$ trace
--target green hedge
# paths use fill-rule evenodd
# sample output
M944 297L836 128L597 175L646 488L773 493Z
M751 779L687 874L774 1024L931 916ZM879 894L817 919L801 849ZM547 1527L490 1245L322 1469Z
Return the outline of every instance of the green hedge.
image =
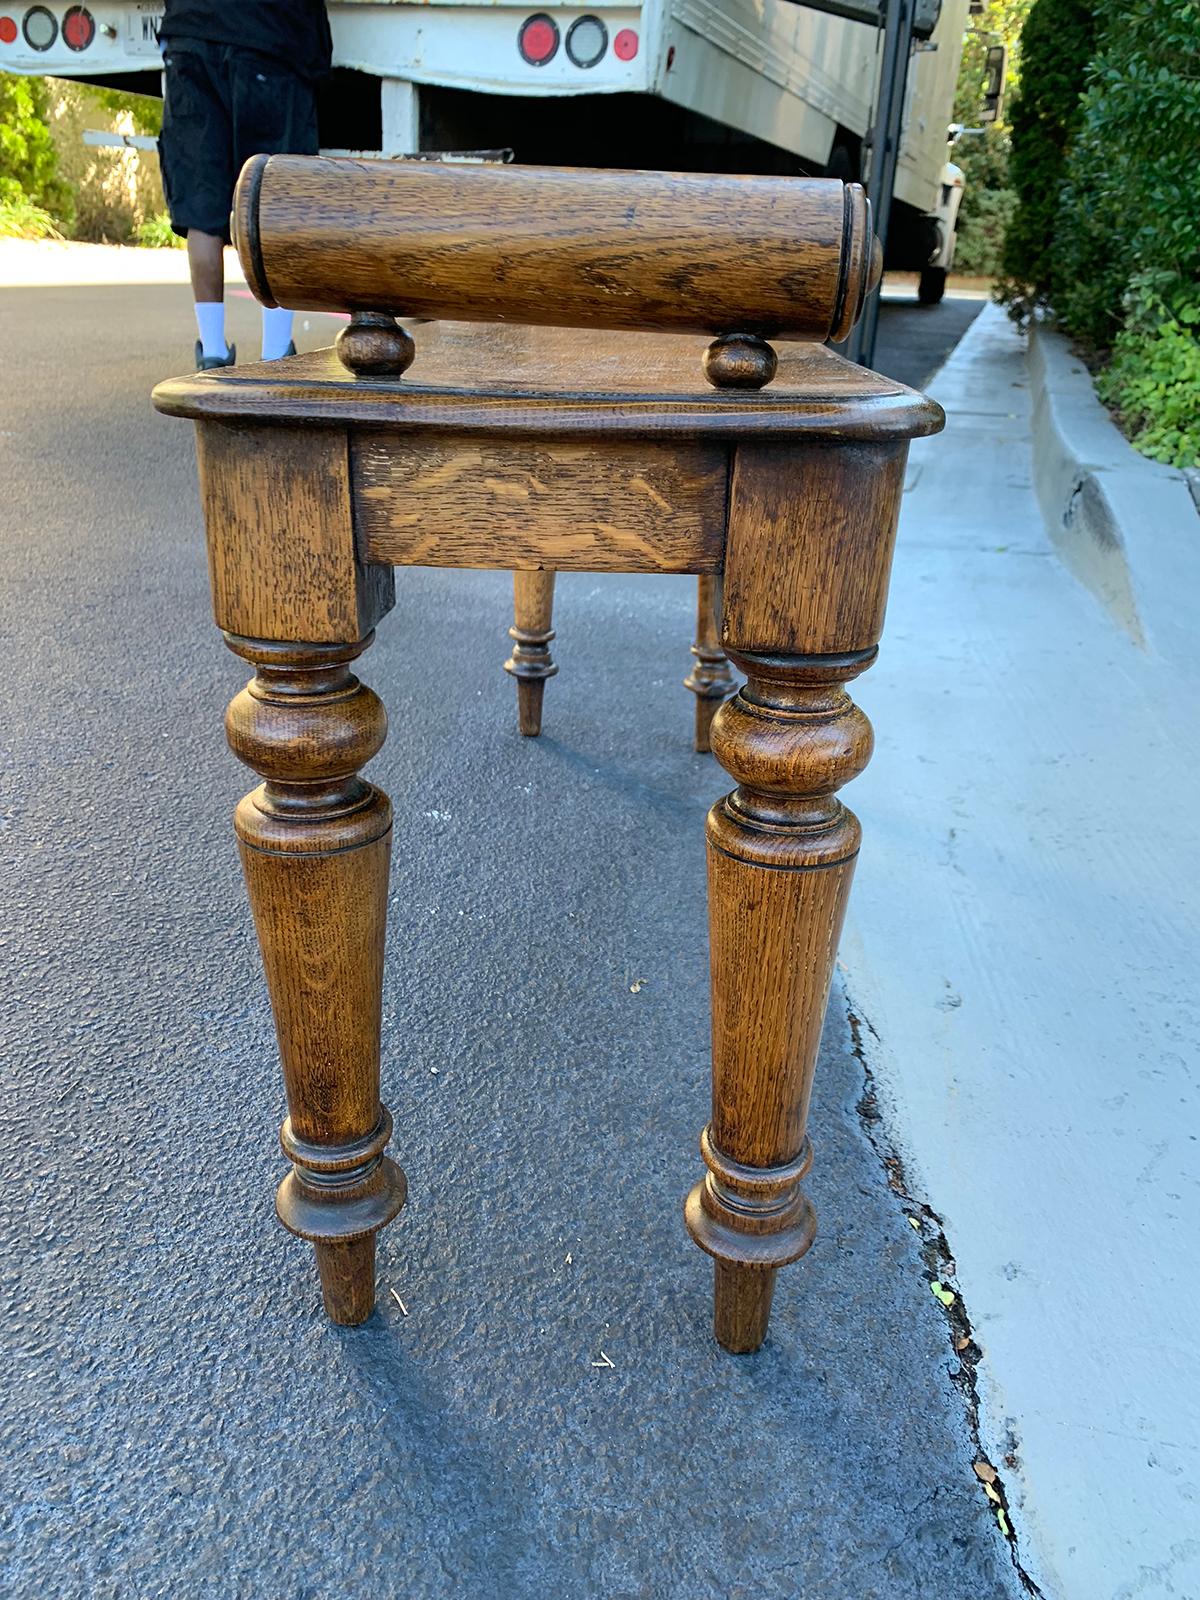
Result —
M1054 233L1053 305L1067 328L1099 349L1109 346L1127 321L1126 299L1135 278L1146 279L1138 294L1170 303L1181 289L1188 294L1200 277L1200 6L1177 0L1101 0L1097 7L1098 37L1079 107L1077 128L1059 198L1060 213Z
M1101 364L1097 388L1142 452L1180 467L1200 463L1200 2L1190 0L1036 0L1023 38L1025 75L1019 106L1014 110L1011 174L1018 200L1004 255L1008 278L1001 292L1018 318L1044 307Z
M1002 298L1023 317L1049 302L1054 266L1054 239L1069 150L1080 118L1079 98L1093 47L1094 32L1091 0L1035 0L1021 35L1022 77L1011 108L1011 148L1007 178L1016 195L1015 209L1004 241Z
M966 275L996 277L1001 270L1005 237L1015 208L1016 198L1009 181L1009 135L1005 125L991 125L982 135L966 135L955 144L950 158L963 170L964 188L959 217L959 229L954 261L954 271Z
M123 242L145 235L144 242L168 243L155 212L164 204L155 163L139 167L133 199L123 175L129 153L85 148L81 141L82 127L109 122L128 115L136 132L155 136L161 129L162 100L78 83L0 73L0 235L40 238L60 236Z
M1020 34L1032 0L986 0L981 10L973 13L964 41L951 121L974 131L963 135L953 146L951 160L964 171L964 188L959 216L954 271L964 274L996 278L1001 270L1004 239L1015 205L1015 195L1010 186L1008 173L1010 142L1008 123L1000 119L978 130L983 119L988 48L1001 43L1008 47L1007 77L1010 97L1020 73Z
M50 93L45 80L0 73L0 200L10 214L39 211L49 215L54 223L68 230L73 220L73 200L70 188L59 176L57 156L49 127Z
M1141 451L1179 467L1200 463L1200 4L1166 0L1100 0L1097 45L1080 106L1080 120L1062 191L1062 209L1055 235L1057 260L1051 298L1065 328L1091 347L1113 355L1097 386Z

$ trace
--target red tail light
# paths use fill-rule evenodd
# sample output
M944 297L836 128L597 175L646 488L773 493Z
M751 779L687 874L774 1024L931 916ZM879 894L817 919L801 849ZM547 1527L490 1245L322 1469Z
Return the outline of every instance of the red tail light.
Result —
M552 17L544 13L531 15L522 25L518 35L518 46L521 56L529 65L542 66L549 62L557 52L559 44L559 33L557 25Z
M613 41L614 54L622 61L629 61L636 57L639 46L639 39L636 31L629 28L619 30Z
M96 32L95 23L90 12L81 4L69 8L64 16L62 24L62 37L68 48L74 51L81 51L87 49L93 41Z
M9 44L15 42L18 32L17 25L11 17L3 16L0 20L0 43Z

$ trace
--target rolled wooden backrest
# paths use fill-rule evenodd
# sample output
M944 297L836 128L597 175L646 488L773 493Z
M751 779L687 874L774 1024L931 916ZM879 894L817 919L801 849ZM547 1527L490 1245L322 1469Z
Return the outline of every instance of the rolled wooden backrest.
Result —
M246 279L262 303L300 309L385 313L404 316L820 340L846 337L880 268L864 191L839 180L408 162L274 155L253 157L241 174L234 202L234 234Z

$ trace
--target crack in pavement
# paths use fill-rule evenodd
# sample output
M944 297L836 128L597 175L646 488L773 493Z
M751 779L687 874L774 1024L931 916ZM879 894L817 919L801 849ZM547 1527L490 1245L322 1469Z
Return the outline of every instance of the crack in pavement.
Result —
M979 1414L980 1406L976 1371L981 1355L956 1278L956 1265L942 1220L927 1201L913 1195L904 1164L887 1130L876 1092L875 1079L864 1044L864 1032L879 1042L878 1033L845 991L844 1000L853 1053L863 1073L864 1088L855 1106L864 1134L885 1171L888 1184L918 1234L930 1286L954 1282L952 1303L948 1304L939 1295L957 1367L947 1372L962 1399L975 1452L974 1468L979 1490L986 1495L1006 1541L1016 1574L1031 1600L1045 1600L1044 1594L1020 1561L1019 1541L1002 1476L982 1445ZM1017 1468L1017 1440L1010 1430L1004 1464L1011 1472Z

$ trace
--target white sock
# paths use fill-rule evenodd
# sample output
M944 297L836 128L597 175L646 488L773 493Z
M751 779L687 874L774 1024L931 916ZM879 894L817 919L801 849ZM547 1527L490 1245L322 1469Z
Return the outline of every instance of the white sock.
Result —
M224 331L224 305L222 300L217 302L195 302L196 319L204 357L225 357L228 353Z
M283 308L270 308L264 307L262 313L262 357L263 361L279 359L284 356L292 340L293 312Z

